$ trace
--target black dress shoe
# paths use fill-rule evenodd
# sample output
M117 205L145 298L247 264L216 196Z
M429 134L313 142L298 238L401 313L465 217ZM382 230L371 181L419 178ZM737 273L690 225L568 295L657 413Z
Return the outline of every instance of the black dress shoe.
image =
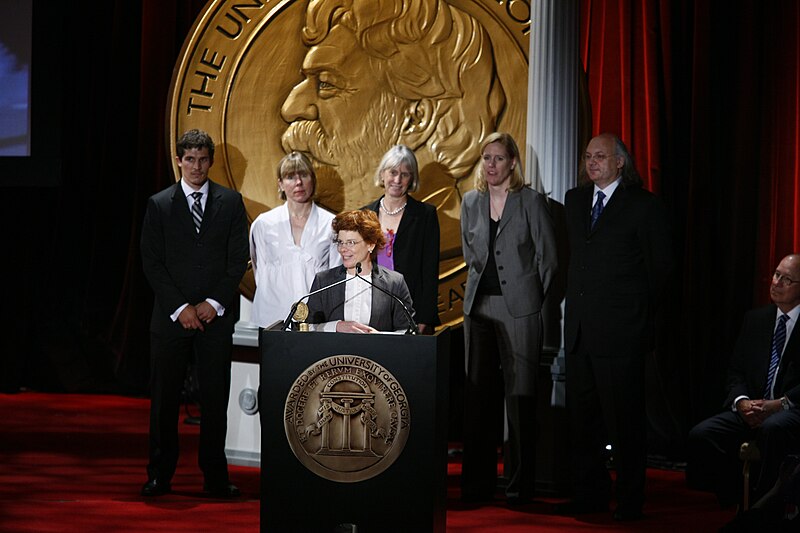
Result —
M573 500L556 504L554 508L555 514L563 516L573 516L577 515L599 513L608 511L608 503L604 501L594 500Z
M171 492L171 487L169 483L156 479L149 479L143 486L140 492L141 496L150 497L160 496Z
M206 483L203 488L203 490L213 497L222 498L235 498L241 496L241 492L239 488L231 483L227 483L216 485L210 485Z
M644 516L640 508L618 507L613 514L613 519L616 521L630 521L641 520Z

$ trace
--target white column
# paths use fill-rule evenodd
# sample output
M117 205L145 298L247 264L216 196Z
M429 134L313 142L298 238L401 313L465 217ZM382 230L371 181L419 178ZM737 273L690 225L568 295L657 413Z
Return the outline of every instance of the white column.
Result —
M534 188L545 193L552 199L562 203L567 190L576 184L578 153L578 95L580 64L578 49L578 0L532 0L531 5L531 33L530 38L526 164L529 179Z
M526 156L528 177L533 187L563 205L565 193L576 184L579 150L578 144L579 76L581 69L578 48L578 0L532 0L531 5L531 29L529 59L527 137ZM551 406L565 406L565 359L563 346L559 346L558 354L551 365L553 384L551 395ZM546 329L551 322L560 337L563 325L563 302L546 302L543 314ZM553 212L560 212L560 206L553 204Z
M231 381L228 408L228 424L225 447L225 451L229 465L260 466L261 438L260 421L257 402L260 379L260 364L233 361L231 367ZM240 315L233 334L233 345L258 347L259 327L250 322L252 306L252 301L240 294Z
M256 347L258 346L258 340L259 330L257 325L250 322L252 307L252 301L248 299L244 296L240 294L240 313L239 320L235 325L233 336L233 344L238 345Z

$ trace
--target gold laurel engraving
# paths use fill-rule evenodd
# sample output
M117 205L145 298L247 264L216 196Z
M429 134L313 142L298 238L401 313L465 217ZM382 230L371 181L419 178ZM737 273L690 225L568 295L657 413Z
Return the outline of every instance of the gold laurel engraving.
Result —
M288 443L297 459L312 472L328 480L347 483L366 480L385 471L402 453L411 428L411 415L409 401L401 385L387 369L368 358L354 355L335 355L317 361L302 372L295 380L287 394L284 411L284 427Z
M187 37L174 72L169 101L169 146L174 160L176 138L192 127L208 131L219 145L210 178L243 193L249 219L280 204L275 175L276 164L289 149L306 150L313 156L318 175L317 202L334 212L363 206L383 193L373 185L373 174L383 153L395 143L407 144L415 151L420 167L420 189L414 197L436 205L441 229L439 312L443 325L460 324L466 271L461 252L459 216L461 196L473 187L473 173L479 161L479 144L485 136L497 129L511 133L520 145L525 147L530 3L522 0L374 0L366 3L347 0L239 0L209 2ZM250 270L240 286L244 295L252 298L255 283ZM402 23L395 24L391 13L403 13Z

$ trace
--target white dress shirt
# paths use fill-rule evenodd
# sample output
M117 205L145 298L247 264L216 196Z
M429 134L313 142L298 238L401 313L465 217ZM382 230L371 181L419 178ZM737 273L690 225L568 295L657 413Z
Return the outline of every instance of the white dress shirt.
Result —
M283 321L297 300L308 293L316 273L341 265L341 257L332 241L333 235L331 223L335 215L313 204L301 237L299 246L294 243L288 207L284 204L258 216L251 226L250 235L250 253L256 284L251 317L251 322L261 327L267 327L277 321Z
M343 312L345 321L354 321L368 326L371 316L372 292L373 288L370 284L360 279L357 279L345 282L345 299ZM335 332L339 320L319 324L313 329L316 331ZM359 276L372 283L371 273L366 275ZM346 273L346 279L354 278L355 276Z
M800 304L785 314L788 315L788 319L785 324L786 328L786 338L780 355L780 359L778 367L776 370L776 377L779 373L783 354L788 343L795 325L800 317ZM742 395L735 398L732 404L731 409L736 412L736 404L743 399L750 399L747 395ZM779 317L784 314L780 309L777 309L776 314L775 328L777 328ZM774 391L775 381L773 381L772 386ZM791 401L789 405L793 405ZM774 397L771 393L770 395Z
M200 201L203 213L205 213L209 189L209 183L207 179L200 188L196 191L187 184L181 177L180 184L187 201L187 207L191 213L192 207L195 201L191 195L196 192L201 192L202 194ZM225 307L215 300L210 298L205 299L215 310L218 316L224 315L225 311ZM180 314L189 304L189 301L176 309L170 317L173 322L177 320Z
M621 177L619 177L603 189L602 189L596 185L594 187L592 207L594 206L598 199L597 192L602 191L605 195L603 207L606 207L611 198L621 181Z

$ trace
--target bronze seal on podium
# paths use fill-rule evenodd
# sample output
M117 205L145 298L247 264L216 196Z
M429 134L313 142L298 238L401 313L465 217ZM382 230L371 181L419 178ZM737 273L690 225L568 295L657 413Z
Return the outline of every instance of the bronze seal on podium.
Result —
M209 132L218 144L211 179L242 192L250 219L280 203L275 180L276 163L291 149L310 153L318 175L317 202L333 212L358 208L376 199L384 191L373 184L373 174L383 154L394 144L405 144L415 151L420 171L420 188L414 197L436 205L441 229L439 280L439 312L442 324L460 324L466 269L461 252L460 205L463 194L473 188L473 173L480 161L479 145L485 136L498 129L512 134L520 145L525 147L530 7L528 0L308 0L212 0L206 5L187 38L175 69L169 97L167 141L174 157L175 141L187 129L199 128ZM250 272L241 286L244 295L253 297L254 283Z
M411 428L411 413L408 399L402 386L386 368L365 357L354 355L335 355L317 361L302 372L293 383L287 395L284 412L284 426L289 446L299 461L311 471L323 478L337 482L358 482L374 477L387 469L402 453Z

